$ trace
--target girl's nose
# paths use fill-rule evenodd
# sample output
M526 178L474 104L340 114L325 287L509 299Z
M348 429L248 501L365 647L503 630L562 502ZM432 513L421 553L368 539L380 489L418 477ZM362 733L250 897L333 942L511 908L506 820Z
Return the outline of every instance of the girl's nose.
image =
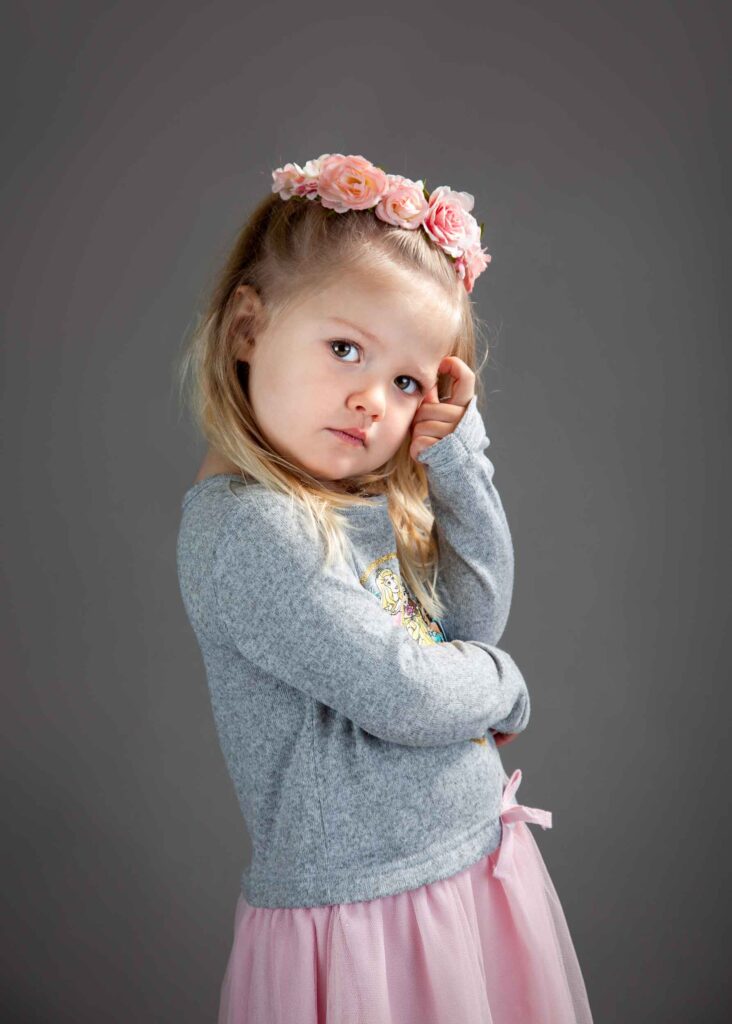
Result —
M369 417L383 416L385 408L385 399L383 387L380 385L374 385L369 388L361 390L352 396L351 404L353 408ZM365 423L363 428L367 429L369 424Z

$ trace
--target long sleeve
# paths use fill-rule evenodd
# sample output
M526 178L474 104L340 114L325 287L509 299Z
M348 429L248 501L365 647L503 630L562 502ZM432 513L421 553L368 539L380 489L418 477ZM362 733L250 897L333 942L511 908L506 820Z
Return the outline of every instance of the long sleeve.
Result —
M434 516L439 549L438 593L448 610L441 621L449 640L478 641L492 646L499 642L509 617L514 581L514 554L511 535L501 499L493 482L494 465L483 451L490 444L477 403L474 395L454 431L422 451L416 458L427 467L429 503Z
M367 732L383 740L413 747L445 745L479 736L498 723L511 720L518 730L525 727L531 709L524 677L509 654L486 642L457 640L433 645L418 644L394 619L346 566L323 570L321 546L288 516L285 503L245 501L222 522L214 554L213 580L218 613L226 634L246 661L271 678L299 690L340 713Z

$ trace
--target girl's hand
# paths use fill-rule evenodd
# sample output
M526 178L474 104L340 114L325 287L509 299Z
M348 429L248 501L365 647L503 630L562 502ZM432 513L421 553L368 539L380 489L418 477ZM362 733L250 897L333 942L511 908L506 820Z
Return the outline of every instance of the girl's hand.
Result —
M454 356L446 356L438 366L438 374L449 374L453 378L451 393L447 400L439 402L437 383L426 393L412 421L412 442L409 449L411 457L416 460L418 454L452 432L461 420L466 408L475 393L475 374L464 361Z
M491 729L492 734L497 747L512 742L520 733L504 733L496 732Z

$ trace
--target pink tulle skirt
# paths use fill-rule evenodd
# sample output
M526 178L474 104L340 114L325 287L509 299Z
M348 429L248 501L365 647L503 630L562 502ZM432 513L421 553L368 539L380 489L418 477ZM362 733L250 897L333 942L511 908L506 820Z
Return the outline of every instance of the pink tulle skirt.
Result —
M551 828L551 812L518 804L513 797L522 777L518 768L505 784L501 809L502 833L500 847L460 873L413 890L367 901L299 908L265 908L251 906L240 893L236 907L233 944L222 985L218 1024L593 1024L584 981L561 904L528 822Z

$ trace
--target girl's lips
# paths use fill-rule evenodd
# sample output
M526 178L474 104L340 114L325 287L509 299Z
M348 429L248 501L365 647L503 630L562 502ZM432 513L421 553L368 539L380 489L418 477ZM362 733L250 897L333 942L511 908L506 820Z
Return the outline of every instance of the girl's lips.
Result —
M333 434L344 442L354 446L363 446L364 442L359 438L353 436L345 432L331 428L326 428Z

